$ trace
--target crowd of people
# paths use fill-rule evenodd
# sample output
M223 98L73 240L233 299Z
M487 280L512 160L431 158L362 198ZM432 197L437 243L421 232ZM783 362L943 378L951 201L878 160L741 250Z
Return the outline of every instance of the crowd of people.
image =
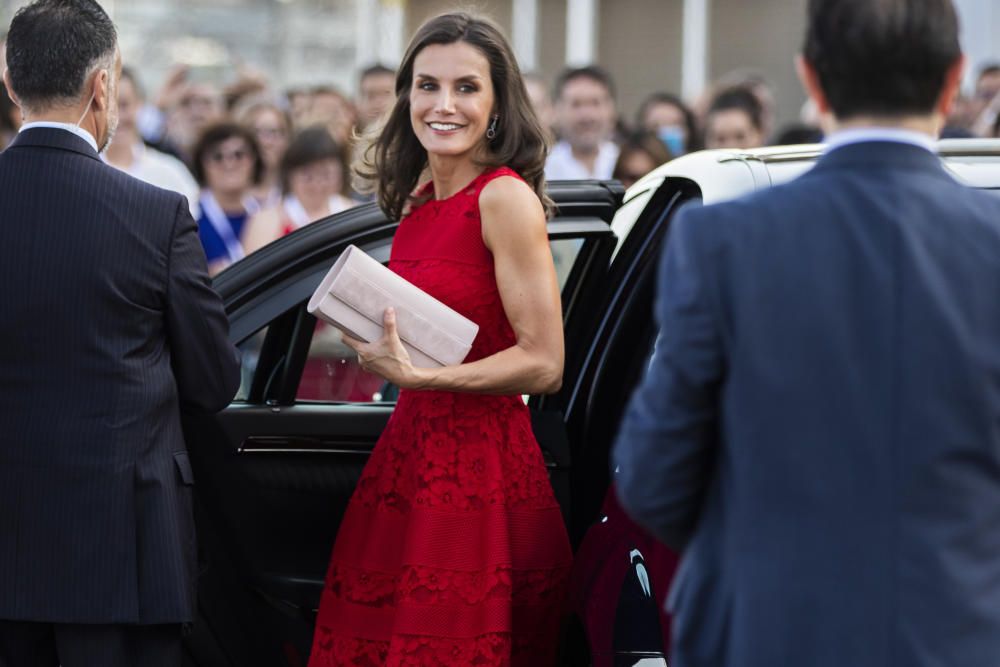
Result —
M197 221L212 274L279 237L307 224L372 198L352 189L350 167L358 139L395 101L395 70L377 63L358 73L359 86L353 98L330 84L279 91L259 71L241 70L226 87L193 79L190 68L176 66L153 98L147 97L135 70L126 65L118 91L120 118L117 132L104 157L109 163L147 182L184 194ZM811 103L805 103L797 120L777 128L774 90L767 78L754 70L736 71L719 78L697 99L687 102L674 92L658 91L646 95L632 120L620 114L614 79L599 65L564 69L552 83L533 72L524 76L528 96L553 145L544 170L547 180L618 178L627 188L652 169L672 159L703 148L749 148L823 141L822 120ZM959 97L942 137L1000 137L1000 62L981 66L971 94ZM20 111L0 85L0 150L13 139L21 122Z

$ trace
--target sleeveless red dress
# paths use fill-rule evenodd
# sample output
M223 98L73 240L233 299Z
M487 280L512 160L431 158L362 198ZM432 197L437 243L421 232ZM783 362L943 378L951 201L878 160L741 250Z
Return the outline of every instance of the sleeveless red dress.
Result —
M532 433L528 411L520 396L402 390L394 411L363 472L340 527L323 591L309 667L349 666L540 666L554 664L560 618L572 556L563 520L548 479L540 449ZM480 329L466 362L486 357L515 344L515 335L505 315L495 279L493 258L482 239L478 196L492 178L517 175L507 167L484 172L452 197L420 204L401 222L392 246L390 268L478 324Z

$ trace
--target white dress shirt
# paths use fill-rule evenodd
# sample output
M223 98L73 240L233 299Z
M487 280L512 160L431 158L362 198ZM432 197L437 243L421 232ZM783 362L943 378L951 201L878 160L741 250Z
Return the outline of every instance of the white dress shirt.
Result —
M913 145L924 149L936 154L935 140L929 135L921 132L896 128L880 127L864 127L841 130L833 133L826 139L824 152L828 152L847 145L859 143L876 141L901 143Z
M20 127L19 132L34 128L50 128L66 130L78 136L83 139L94 148L95 152L100 153L96 140L90 132L76 125L66 123L43 121L37 121L24 124Z
M594 165L593 171L588 170L586 166L574 157L569 143L565 141L559 141L552 149L547 159L545 167L545 180L558 180L611 179L619 153L619 148L615 143L608 141L601 144Z

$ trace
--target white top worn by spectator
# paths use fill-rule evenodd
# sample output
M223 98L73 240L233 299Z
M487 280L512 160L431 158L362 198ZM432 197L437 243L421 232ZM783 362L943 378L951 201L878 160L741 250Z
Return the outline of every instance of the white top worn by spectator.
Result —
M552 149L547 159L545 169L545 180L610 179L619 153L619 148L614 142L606 141L601 144L592 171L583 163L576 159L568 142L560 140Z
M182 162L174 157L138 143L133 146L133 160L129 166L122 168L125 172L143 181L162 188L176 192L185 196L193 216L197 218L199 188L196 181Z

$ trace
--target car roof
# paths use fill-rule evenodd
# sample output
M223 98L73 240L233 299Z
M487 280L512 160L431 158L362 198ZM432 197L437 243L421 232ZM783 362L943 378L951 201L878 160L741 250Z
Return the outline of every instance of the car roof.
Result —
M666 178L678 178L692 181L700 189L704 203L712 203L732 199L756 190L787 182L807 171L822 153L824 146L819 144L770 147L746 150L721 150L703 151L683 156L659 167L635 184L626 195L626 202L650 187L657 187ZM960 181L974 187L1000 188L1000 139L949 139L936 142L936 147L947 169Z
M707 204L725 201L792 180L810 169L825 149L821 144L769 147L747 150L710 150L689 154L668 162L649 173L628 189L612 227L621 241L628 234L638 215L662 184L668 179L689 182L700 191L703 202ZM973 187L1000 190L1000 139L949 139L936 142L936 149L948 171L960 182Z

